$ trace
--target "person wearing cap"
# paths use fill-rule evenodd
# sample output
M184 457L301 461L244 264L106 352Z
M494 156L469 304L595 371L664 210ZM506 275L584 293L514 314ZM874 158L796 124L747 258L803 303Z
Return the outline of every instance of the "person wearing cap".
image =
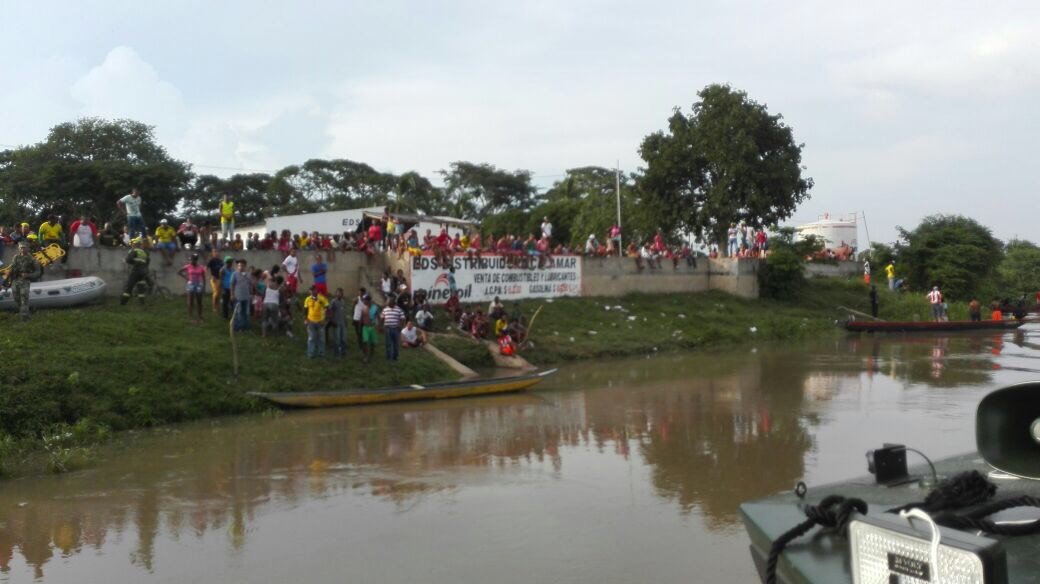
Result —
M141 210L142 202L140 188L134 187L130 193L117 201L117 205L120 210L124 212L127 218L127 225L131 237L135 237L146 234L146 228Z
M205 279L207 267L199 264L199 253L193 253L190 257L189 262L178 270L178 275L186 279L187 307L189 321L193 324L202 324L202 297L205 287ZM195 315L193 318L193 306L195 310Z
M30 244L26 241L20 241L18 245L18 254L13 258L10 271L11 286L13 290L14 300L23 321L27 321L30 317L29 300L30 283L38 280L42 275L42 265L30 254Z
M221 237L226 241L232 241L233 237L235 222L234 202L230 200L230 194L225 192L222 196L221 202L219 204L219 208L221 227Z
M173 266L173 257L177 250L177 232L170 224L166 218L160 220L160 225L155 231L155 238L157 241L156 248L159 250L163 257L165 265L169 266Z
M150 256L148 251L142 248L142 237L136 237L131 240L131 249L125 259L125 263L129 266L130 270L121 299L121 305L126 305L130 299L135 290L139 301L143 303L145 295L145 290L138 288L138 284L142 282L149 283L149 270Z

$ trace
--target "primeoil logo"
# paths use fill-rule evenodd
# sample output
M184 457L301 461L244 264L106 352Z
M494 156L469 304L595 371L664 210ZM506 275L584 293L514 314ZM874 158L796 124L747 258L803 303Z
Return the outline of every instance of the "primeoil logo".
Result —
M428 300L437 303L446 302L450 297L451 293L450 289L446 287L435 287L428 291L427 296ZM473 293L472 284L468 284L465 288L461 288L457 290L460 301L465 301L468 299L472 298Z

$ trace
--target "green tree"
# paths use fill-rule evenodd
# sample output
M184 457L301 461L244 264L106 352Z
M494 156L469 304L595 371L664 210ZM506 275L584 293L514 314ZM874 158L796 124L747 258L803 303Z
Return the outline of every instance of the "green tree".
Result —
M21 217L5 217L6 220L29 219L25 215L63 214L69 216L85 213L95 215L104 220L119 218L115 202L136 186L141 188L144 201L142 210L148 223L174 211L188 190L192 174L188 164L174 159L155 140L153 127L133 120L106 120L98 118L84 118L54 126L43 142L3 152L0 156L0 198L18 203L0 205L0 211L6 214L17 213Z
M973 295L986 296L996 268L1002 257L1002 244L992 234L990 230L972 219L957 215L934 215L924 219L918 227L911 231L899 228L900 240L895 247L900 274L904 275L912 288L922 290L938 284L950 298L965 299Z
M750 99L747 94L725 85L709 85L698 93L699 99L688 116L676 107L668 122L668 129L648 135L641 144L640 153L647 166L641 187L645 194L647 208L653 211L665 231L683 230L692 233L700 242L723 243L730 223L744 221L755 228L773 225L790 217L799 204L807 198L814 181L802 175L801 157L802 145L795 142L792 129L782 122L782 116L770 114L765 106Z
M477 164L459 161L451 164L449 169L440 171L444 179L446 195L449 201L449 212L455 217L480 220L508 209L531 210L539 201L536 188L531 184L531 173L525 170L509 171L501 170L490 164Z
M1031 242L1017 239L1009 241L1005 249L1005 255L997 269L1000 284L1003 290L1016 296L1021 293L1025 293L1029 296L1040 290L1040 248Z

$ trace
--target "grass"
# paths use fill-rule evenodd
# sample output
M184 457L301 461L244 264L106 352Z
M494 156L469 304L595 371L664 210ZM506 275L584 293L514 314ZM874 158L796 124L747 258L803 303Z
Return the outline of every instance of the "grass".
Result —
M494 361L486 347L472 339L464 338L459 334L443 334L431 339L431 343L463 364L473 369L492 368L496 365Z
M263 339L255 332L239 335L240 375L234 378L227 322L207 311L204 325L188 324L182 299L121 307L114 301L77 309L40 311L25 325L13 313L0 313L0 462L0 473L27 440L46 447L47 437L66 436L54 444L68 449L99 438L89 428L120 431L212 416L260 411L268 406L244 394L249 391L291 391L363 388L454 379L457 375L428 352L404 351L398 364L387 363L378 344L371 364L363 365L352 333L347 357L310 360L305 357L305 334L298 323L296 339L282 337ZM78 424L81 431L69 433Z

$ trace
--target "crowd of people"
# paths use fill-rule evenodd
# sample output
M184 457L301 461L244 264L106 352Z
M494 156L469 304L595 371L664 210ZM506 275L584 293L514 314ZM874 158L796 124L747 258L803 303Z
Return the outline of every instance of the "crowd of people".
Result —
M462 334L469 335L478 340L494 339L498 343L500 352L504 355L510 356L515 354L526 345L528 337L528 322L520 308L519 303L514 303L512 311L508 312L498 296L491 301L486 312L481 307L462 304L457 291L452 290L444 309L453 326L457 328Z

